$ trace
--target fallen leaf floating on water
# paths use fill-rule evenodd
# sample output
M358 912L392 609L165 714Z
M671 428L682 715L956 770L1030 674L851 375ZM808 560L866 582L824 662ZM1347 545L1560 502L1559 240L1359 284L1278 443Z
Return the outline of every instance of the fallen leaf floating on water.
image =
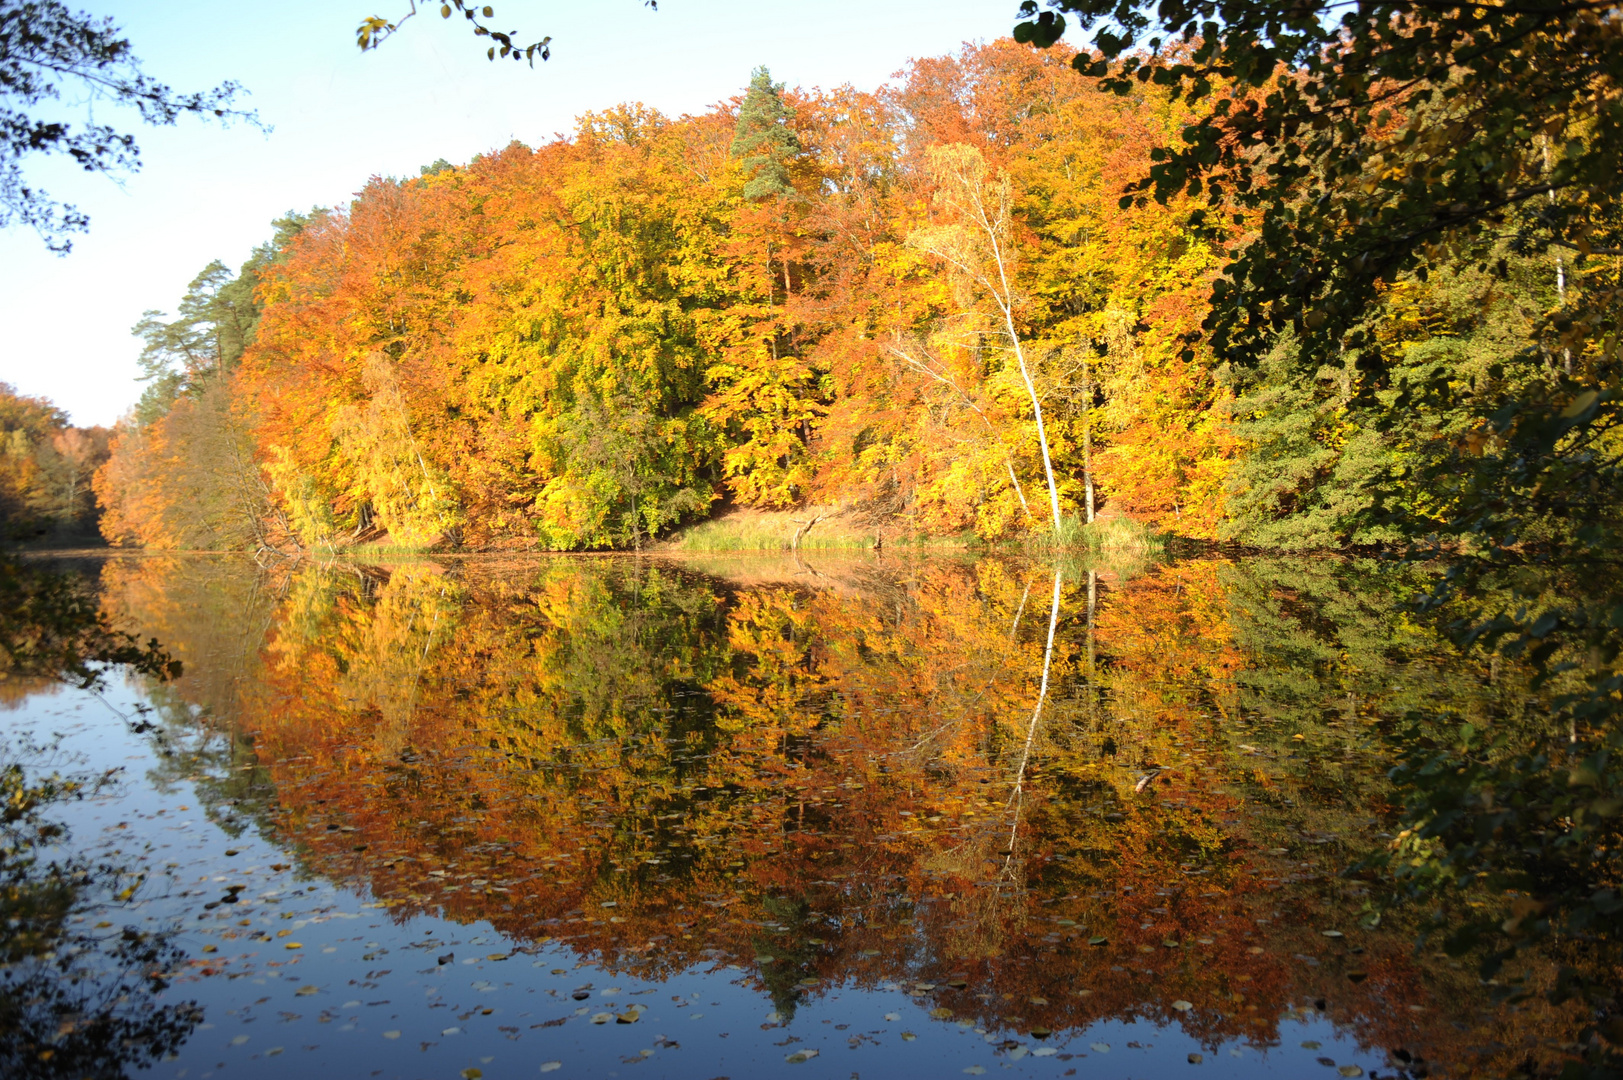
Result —
M401 1032L398 1030L390 1030L382 1033L382 1036L386 1039L393 1040L397 1039L401 1036Z
M601 1012L591 1016L590 1022L594 1024L605 1024L614 1019L614 1015L607 1012Z
M1362 1076L1363 1072L1362 1068L1358 1066L1349 1064L1339 1067L1338 1071L1341 1076L1352 1078Z
M891 1012L884 1014L884 1019L888 1022L895 1022L899 1021L901 1017L898 1013Z
M816 1049L805 1049L786 1056L785 1061L791 1064L800 1064L818 1056L820 1052Z
M540 1072L545 1073L555 1071L562 1067L561 1061L549 1061L541 1064L539 1068Z
M1198 1053L1189 1053L1187 1059L1190 1064L1202 1064L1204 1059L1202 1054Z
M1180 1012L1188 1012L1193 1008L1193 1004L1185 1000L1177 1000L1171 1003L1171 1008Z
M462 1069L459 1075L465 1080L479 1080L483 1075L481 1070L473 1067Z
M1094 1051L1101 1054L1110 1052L1110 1047L1108 1044L1100 1042L1090 1043L1090 1048Z
M636 1023L640 1018L640 1013L634 1010L621 1013L616 1015L616 1022L620 1024L629 1024Z

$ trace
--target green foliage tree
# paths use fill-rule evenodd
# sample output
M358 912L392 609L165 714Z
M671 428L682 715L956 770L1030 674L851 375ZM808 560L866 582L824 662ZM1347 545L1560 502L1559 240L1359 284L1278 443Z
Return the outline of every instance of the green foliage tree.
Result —
M145 344L139 360L147 386L131 416L113 436L110 459L95 473L94 488L105 513L100 523L103 534L115 543L132 541L210 550L270 547L284 527L268 500L269 489L253 448L250 427L253 405L239 402L232 375L255 334L263 307L258 290L265 276L286 257L290 246L317 213L290 212L274 222L272 239L258 246L235 276L216 259L190 282L173 319L149 310L133 331Z
M592 543L627 544L640 551L645 538L651 539L682 518L704 512L714 498L708 485L694 478L682 460L683 422L657 415L623 394L600 403L591 395L577 401L577 411L559 430L568 467L564 479L570 490L590 493L592 503L599 508L596 527L586 535ZM583 536L558 534L557 540L578 544Z
M1623 29L1605 0L1552 0L1459 7L1402 3L1364 3L1342 13L1328 0L1289 4L1258 0L1221 4L1211 0L1054 0L1048 5L1094 28L1095 54L1079 54L1074 66L1123 93L1149 81L1211 107L1183 129L1183 146L1159 150L1137 196L1203 191L1254 231L1219 288L1210 328L1219 351L1236 358L1258 358L1283 326L1301 333L1306 357L1353 346L1362 370L1379 370L1381 357L1355 329L1383 286L1434 261L1483 259L1507 231L1519 232L1524 252L1614 253L1616 184L1623 158L1623 118L1608 91L1623 81ZM1016 29L1017 38L1050 45L1064 29L1064 18L1052 10ZM1599 325L1577 328L1569 347L1601 330ZM1037 15L1037 3L1025 0L1023 14Z
M1331 357L1351 371L1348 400L1386 410L1374 422L1390 427L1417 410L1448 419L1443 428L1478 428L1498 452L1484 455L1479 441L1432 440L1406 467L1449 490L1446 510L1421 513L1400 499L1380 506L1407 534L1474 538L1502 550L1531 538L1524 529L1532 521L1614 522L1609 491L1617 458L1608 448L1616 417L1618 273L1600 257L1623 253L1617 177L1623 172L1623 115L1614 104L1623 75L1623 27L1605 3L1492 4L1461 9L1395 3L1361 5L1336 16L1336 4L1221 4L1191 0L1154 7L1138 0L1054 0L1053 10L1021 25L1016 35L1042 45L1057 39L1068 11L1093 28L1097 52L1078 56L1076 67L1122 93L1151 82L1202 108L1184 127L1182 145L1153 151L1151 169L1127 200L1203 193L1208 205L1195 219L1242 238L1214 291L1206 329L1217 355L1239 367L1257 368L1288 330L1297 343L1291 377L1305 385ZM1408 372L1406 344L1381 337L1377 314L1394 287L1472 268L1512 287L1530 260L1554 286L1551 308L1527 320L1519 341L1504 340L1481 380L1447 366Z
M790 162L803 151L798 135L789 124L794 115L793 110L782 100L783 84L774 84L766 67L762 66L755 69L740 107L730 152L740 163L747 177L743 193L745 198L752 200L768 197L792 198L795 194L789 171Z

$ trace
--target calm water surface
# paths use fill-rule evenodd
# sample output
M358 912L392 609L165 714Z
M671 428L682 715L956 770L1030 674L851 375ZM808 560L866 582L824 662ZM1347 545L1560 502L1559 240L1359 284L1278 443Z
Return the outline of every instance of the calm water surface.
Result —
M172 685L118 683L101 698L64 688L13 697L0 719L11 738L60 736L52 763L78 772L120 770L114 785L59 811L76 853L146 877L80 905L74 926L166 945L108 1007L158 1018L102 1050L106 1076L150 1064L154 1076L610 1077L1231 1076L1485 1075L1558 1059L1583 1019L1538 1001L1501 1007L1470 965L1417 945L1421 914L1376 911L1378 881L1343 870L1389 842L1396 808L1379 730L1419 704L1481 716L1519 707L1522 683L1453 656L1398 612L1394 567L1337 560L1187 561L1125 573L1014 562L685 563L625 558L304 566L268 572L232 559L113 559L92 570L111 614L182 657L187 675ZM86 1017L65 1006L35 1038L48 1050ZM1522 977L1549 981L1536 959Z

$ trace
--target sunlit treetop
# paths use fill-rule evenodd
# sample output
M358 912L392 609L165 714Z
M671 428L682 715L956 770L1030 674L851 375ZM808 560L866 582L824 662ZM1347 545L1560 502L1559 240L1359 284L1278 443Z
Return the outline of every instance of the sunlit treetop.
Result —
M770 195L791 196L795 192L789 177L788 162L803 151L799 138L789 124L795 114L783 101L783 84L773 84L767 67L762 66L753 70L751 82L740 106L731 155L739 159L748 177L744 190L745 199L755 199Z

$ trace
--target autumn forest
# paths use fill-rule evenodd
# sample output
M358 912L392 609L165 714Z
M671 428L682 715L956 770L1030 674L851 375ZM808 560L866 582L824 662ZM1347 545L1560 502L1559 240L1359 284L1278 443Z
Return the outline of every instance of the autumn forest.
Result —
M274 1077L301 1053L341 1074L380 1061L395 1075L589 1075L649 1061L670 1076L755 1075L837 1054L895 1076L1138 1068L1421 1077L1614 1078L1623 1073L1623 503L1623 13L1605 0L1486 5L1050 0L1024 3L1011 35L912 60L876 89L785 85L762 65L696 115L605 101L562 134L370 180L344 204L287 211L238 269L215 260L137 323L140 400L112 427L75 427L54 403L1 384L0 563L0 720L0 891L0 1073L62 1078L170 1062ZM463 0L436 9L495 60L547 61ZM383 47L402 25L373 16L356 33L362 54ZM57 772L73 753L105 772Z
M582 116L576 132L534 149L516 143L458 167L439 161L410 178L376 178L346 207L289 214L236 274L216 261L193 280L172 315L154 310L137 326L147 387L137 407L94 455L101 531L111 543L166 549L325 551L380 541L404 548L573 550L635 547L728 508L832 507L890 534L1006 541L1044 532L1069 537L1100 514L1183 537L1283 548L1337 548L1396 540L1425 526L1460 531L1419 477L1460 437L1530 381L1558 384L1574 361L1572 346L1540 344L1542 364L1506 373L1507 343L1537 338L1568 292L1611 281L1607 267L1508 247L1494 270L1456 264L1392 281L1359 324L1393 367L1385 400L1363 389L1356 359L1327 360L1304 382L1290 330L1247 369L1211 348L1212 281L1245 231L1211 227L1207 198L1123 199L1203 103L1146 82L1124 95L1078 75L1064 46L1041 51L1008 39L912 63L898 82L875 92L784 88L759 69L743 94L702 115L671 118L637 103ZM1394 410L1399 385L1434 382L1441 367L1468 381L1448 395ZM45 514L82 516L89 500L87 477L72 474ZM27 447L10 450L10 499L28 502ZM62 435L7 422L56 461Z

